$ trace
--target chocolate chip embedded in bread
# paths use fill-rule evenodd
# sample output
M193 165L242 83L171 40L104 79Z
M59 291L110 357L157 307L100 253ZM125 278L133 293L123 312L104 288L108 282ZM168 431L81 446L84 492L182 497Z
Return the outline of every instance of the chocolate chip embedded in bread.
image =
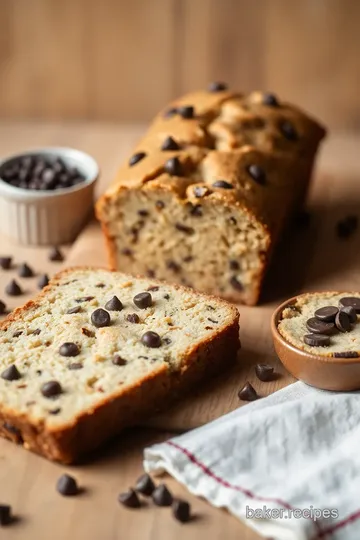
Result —
M243 291L244 288L243 285L240 281L236 276L232 276L230 279L230 284L234 289L239 291Z
M197 217L201 217L203 216L203 212L202 207L200 204L194 204L190 203L190 215Z
M316 318L322 321L329 322L334 322L336 316L338 312L339 311L337 307L333 306L326 306L316 310L314 314Z
M356 297L344 297L340 299L339 303L339 307L342 308L350 306L354 308L357 314L360 314L360 298Z
M156 200L155 206L158 210L162 210L165 206L165 203L163 201L159 200L157 202Z
M79 355L80 351L80 350L77 344L72 342L66 342L61 345L59 349L59 353L61 356L68 357L73 357Z
M127 492L121 493L118 497L118 501L124 506L130 508L139 508L141 505L140 501L137 494L134 490L130 488Z
M262 103L267 106L273 107L277 107L279 106L279 102L278 99L275 94L267 92L268 93L264 93L263 96Z
M111 321L110 314L105 310L101 308L97 308L91 315L91 321L94 326L98 328L106 327L110 325Z
M281 125L279 126L280 130L286 139L290 141L294 141L298 140L298 135L292 123L287 120L285 120L279 124Z
M176 223L175 226L175 228L179 231L184 233L188 235L193 235L195 232L195 230L191 227L185 225L181 223Z
M62 252L60 251L58 247L54 246L50 251L48 257L50 261L55 262L62 262L64 259Z
M76 306L74 307L69 309L66 313L69 314L75 314L81 312L82 310L81 306Z
M107 303L106 301L105 308L109 311L120 311L123 309L123 305L122 303L117 296L113 296Z
M135 313L131 314L128 314L126 317L126 319L128 322L135 323L135 324L140 322L139 316Z
M260 363L255 366L255 372L259 380L266 382L273 380L274 376L274 369L271 365L263 363Z
M247 171L248 173L255 182L260 185L265 185L266 183L266 176L264 170L259 165L255 164L252 164L247 167Z
M81 330L82 334L90 338L96 337L95 336L95 332L85 327L82 327Z
M115 365L119 366L123 366L127 364L127 361L118 354L115 354L112 359L112 363Z
M190 119L194 118L195 113L194 108L193 106L187 105L185 106L181 106L177 108L177 112L182 118L186 119Z
M41 392L44 397L48 398L55 397L61 394L62 392L62 388L59 382L55 380L50 381L46 382L41 386Z
M85 296L83 297L79 297L74 300L78 303L81 303L90 301L94 299L94 296Z
M17 380L21 378L21 374L18 370L14 363L12 364L1 373L1 378L8 381L12 381Z
M18 275L23 278L26 278L33 277L34 274L32 269L31 268L27 263L22 263L24 264L21 264L18 271Z
M0 300L0 315L1 315L5 314L6 310L6 304Z
M254 388L248 381L238 393L238 398L244 401L252 401L257 400L259 396Z
M234 186L230 183L224 180L216 180L212 185L213 187L218 188L230 190L228 189L234 189Z
M180 148L177 142L170 136L168 136L163 142L161 146L161 150L164 151L177 150Z
M185 523L189 521L191 517L190 512L190 504L186 501L178 499L177 499L173 501L172 507L172 511L174 518L182 523Z
M152 499L154 503L158 506L164 507L165 506L171 506L171 505L173 501L173 497L171 493L165 484L161 484L157 487L156 487L152 494Z
M172 176L183 176L184 172L183 167L180 161L177 157L173 157L166 161L164 168L167 173Z
M351 306L348 306L341 308L341 311L345 312L348 316L350 320L351 323L353 323L357 322L357 317L356 310Z
M357 358L360 356L359 352L355 351L346 351L342 352L334 352L332 356L336 358Z
M311 333L313 334L308 334L304 335L304 341L307 345L312 346L318 347L321 346L328 346L330 343L330 337L327 335L323 334L319 334Z
M22 294L23 294L23 292L21 288L17 282L13 278L5 288L5 291L7 295L12 296L18 296Z
M7 270L11 268L12 262L12 257L0 257L0 268L4 270Z
M78 370L83 368L83 364L80 362L72 362L67 366L69 370Z
M181 271L181 266L174 261L170 260L166 262L166 267L171 270L175 273L180 273Z
M150 496L153 492L155 488L155 485L151 477L147 474L144 474L140 477L139 477L136 483L135 487L136 491L146 496Z
M155 332L151 331L148 331L143 334L141 341L145 346L152 348L159 348L162 344L160 336Z
M229 266L231 270L239 270L240 266L238 262L239 261L237 261L233 259L231 260L229 260Z
M62 495L65 496L73 496L78 494L79 493L79 489L77 483L77 482L74 477L71 476L66 474L63 474L58 480L56 486L57 491Z
M41 275L38 281L38 287L39 289L43 289L45 287L49 284L49 278L47 274L42 274L44 275Z
M146 155L146 153L144 152L138 152L131 156L131 157L129 160L129 166L133 166L142 160Z
M214 92L226 91L228 87L228 86L226 83L218 81L214 81L209 84L208 89L209 92Z
M133 301L135 305L141 309L145 309L152 306L152 297L150 293L148 292L142 292L134 296Z
M351 324L349 316L343 311L342 310L337 313L335 320L335 324L337 329L342 332L349 332L351 329Z
M4 526L8 525L12 522L11 507L10 505L2 504L0 506L0 526Z
M328 334L332 332L335 327L333 323L331 322L327 322L320 320L315 317L311 317L313 318L309 318L306 322L306 326L309 331L309 332L313 333L322 334Z

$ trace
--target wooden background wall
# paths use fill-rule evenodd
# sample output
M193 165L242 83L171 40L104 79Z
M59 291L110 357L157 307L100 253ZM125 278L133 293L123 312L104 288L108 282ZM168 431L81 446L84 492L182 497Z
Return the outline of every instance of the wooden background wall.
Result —
M360 130L360 1L356 0L0 0L0 118L84 118L117 121L140 121L149 119L165 102L183 91L204 86L212 79L224 79L238 89L269 89L301 104L335 129Z

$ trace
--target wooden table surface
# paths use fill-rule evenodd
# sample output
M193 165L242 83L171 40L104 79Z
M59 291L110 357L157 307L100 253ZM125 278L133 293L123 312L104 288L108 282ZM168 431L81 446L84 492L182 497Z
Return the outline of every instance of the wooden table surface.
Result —
M0 440L0 502L11 503L20 520L12 527L1 531L1 539L49 539L60 540L70 537L76 540L120 539L135 540L175 540L185 533L189 540L205 535L211 540L218 538L256 540L258 535L224 511L216 509L187 493L185 489L170 478L165 479L175 493L187 498L192 504L197 517L190 525L182 526L172 519L168 510L149 508L137 512L121 509L116 500L117 494L128 487L141 472L142 451L145 446L164 440L174 434L205 423L240 406L237 393L246 380L252 381L261 396L265 396L293 381L280 364L273 350L269 327L269 318L275 306L285 298L306 290L337 289L360 289L360 275L357 270L360 263L359 234L345 241L337 238L335 228L337 220L349 214L359 212L360 186L359 137L338 134L328 140L321 154L309 204L312 217L310 226L305 230L294 230L278 251L268 277L262 303L256 307L240 307L242 349L236 366L231 371L205 385L177 404L172 410L145 423L120 437L117 442L82 466L67 468L51 463L5 441ZM105 124L59 123L2 123L0 127L0 155L4 156L20 150L48 145L72 146L87 151L97 159L102 171L98 192L110 181L123 157L127 155L143 130L143 126L121 126ZM12 308L35 294L37 277L19 280L25 289L24 296L13 299L3 293L7 281L16 276L16 265L24 261L32 265L37 273L47 272L50 276L62 267L74 264L105 264L105 256L98 225L92 221L72 246L64 247L66 258L64 264L47 261L47 248L32 248L14 245L11 240L0 237L0 255L14 255L15 268L0 273L0 297ZM54 488L57 478L65 470L76 476L85 489L81 496L73 499L60 498ZM259 361L272 363L279 375L273 383L262 383L254 377L254 365Z

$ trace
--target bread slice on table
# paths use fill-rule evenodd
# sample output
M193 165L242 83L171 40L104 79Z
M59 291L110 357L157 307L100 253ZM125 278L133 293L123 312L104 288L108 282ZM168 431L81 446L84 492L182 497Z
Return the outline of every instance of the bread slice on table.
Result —
M235 359L239 345L239 315L237 309L223 300L198 294L186 288L99 269L75 268L60 272L34 300L10 314L0 325L0 435L50 459L65 463L77 461L83 454L96 448L128 426L159 410L167 408L174 397L189 390L193 384L207 376L221 371Z

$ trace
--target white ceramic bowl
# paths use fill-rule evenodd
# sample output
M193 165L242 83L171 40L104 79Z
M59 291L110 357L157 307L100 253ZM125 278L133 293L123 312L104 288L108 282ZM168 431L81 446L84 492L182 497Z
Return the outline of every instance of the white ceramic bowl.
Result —
M20 243L30 245L56 245L71 242L81 230L92 212L94 187L99 175L99 167L95 160L84 152L69 148L55 147L49 147L28 151L2 159L0 163L0 232ZM76 167L85 178L84 181L72 187L46 191L25 189L12 186L1 179L1 171L7 166L27 156L43 156L50 159L60 158L68 167Z

